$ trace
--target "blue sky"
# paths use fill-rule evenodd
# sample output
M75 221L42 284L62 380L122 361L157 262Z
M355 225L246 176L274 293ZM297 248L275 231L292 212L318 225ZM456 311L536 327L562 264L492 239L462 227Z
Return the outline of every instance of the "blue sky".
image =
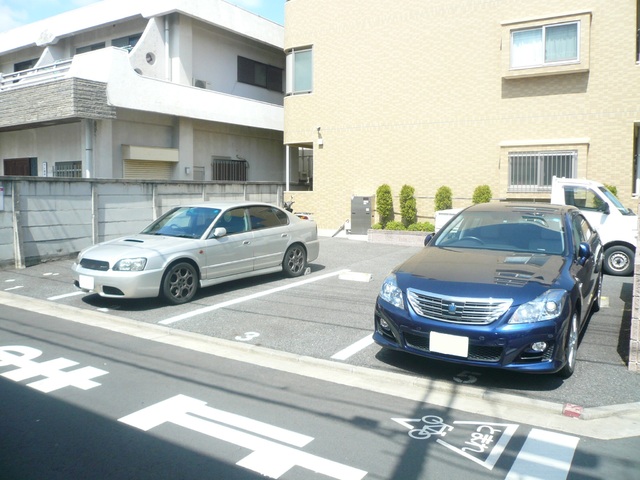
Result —
M4 31L80 7L98 1L96 0L0 0L0 31ZM238 6L282 25L284 24L284 6L285 0L226 0L227 2Z

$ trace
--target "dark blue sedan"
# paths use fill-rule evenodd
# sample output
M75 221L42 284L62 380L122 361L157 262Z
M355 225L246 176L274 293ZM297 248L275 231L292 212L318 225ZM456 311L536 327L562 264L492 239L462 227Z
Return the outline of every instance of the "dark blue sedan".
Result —
M602 246L598 234L577 208L565 206L533 203L489 203L468 207L453 218L434 236L427 237L424 249L397 267L384 281L376 302L374 341L383 347L408 352L425 357L474 366L493 367L532 373L557 373L566 378L574 372L580 333L591 312L599 309L602 284Z

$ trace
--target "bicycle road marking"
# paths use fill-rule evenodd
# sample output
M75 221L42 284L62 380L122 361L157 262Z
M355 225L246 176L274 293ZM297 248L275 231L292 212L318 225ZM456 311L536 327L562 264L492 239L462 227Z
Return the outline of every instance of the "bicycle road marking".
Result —
M200 315L258 298L301 286L318 281L337 276L349 271L348 269L342 270L310 278L293 283L271 289L213 305L195 310L168 318L157 323L163 325L168 325Z

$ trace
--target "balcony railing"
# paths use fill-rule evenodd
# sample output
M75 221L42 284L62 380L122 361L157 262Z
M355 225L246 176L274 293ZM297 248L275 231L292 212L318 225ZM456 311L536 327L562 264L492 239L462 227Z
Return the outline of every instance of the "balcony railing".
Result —
M0 91L5 91L32 85L44 83L65 77L71 67L72 59L67 59L43 66L7 74L0 74Z

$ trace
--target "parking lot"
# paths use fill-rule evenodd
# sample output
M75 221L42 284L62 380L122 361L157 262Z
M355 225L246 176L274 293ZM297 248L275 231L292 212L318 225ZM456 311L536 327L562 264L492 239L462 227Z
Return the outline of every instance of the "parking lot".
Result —
M22 270L0 269L0 291L25 297L25 306L29 297L94 311L99 311L136 321L157 324L236 342L247 343L299 355L450 382L467 383L475 387L559 403L591 407L627 404L640 401L640 375L629 372L626 367L628 351L632 293L632 277L605 277L603 292L603 308L591 318L578 352L578 364L575 374L568 381L552 376L532 376L486 369L467 370L459 365L437 362L399 352L383 351L371 341L374 302L382 281L393 267L417 251L420 247L411 247L377 244L342 237L330 238L322 237L319 258L311 264L308 275L293 279L276 274L232 282L200 290L192 303L170 307L158 299L130 300L107 299L78 291L72 284L71 259L40 264Z

